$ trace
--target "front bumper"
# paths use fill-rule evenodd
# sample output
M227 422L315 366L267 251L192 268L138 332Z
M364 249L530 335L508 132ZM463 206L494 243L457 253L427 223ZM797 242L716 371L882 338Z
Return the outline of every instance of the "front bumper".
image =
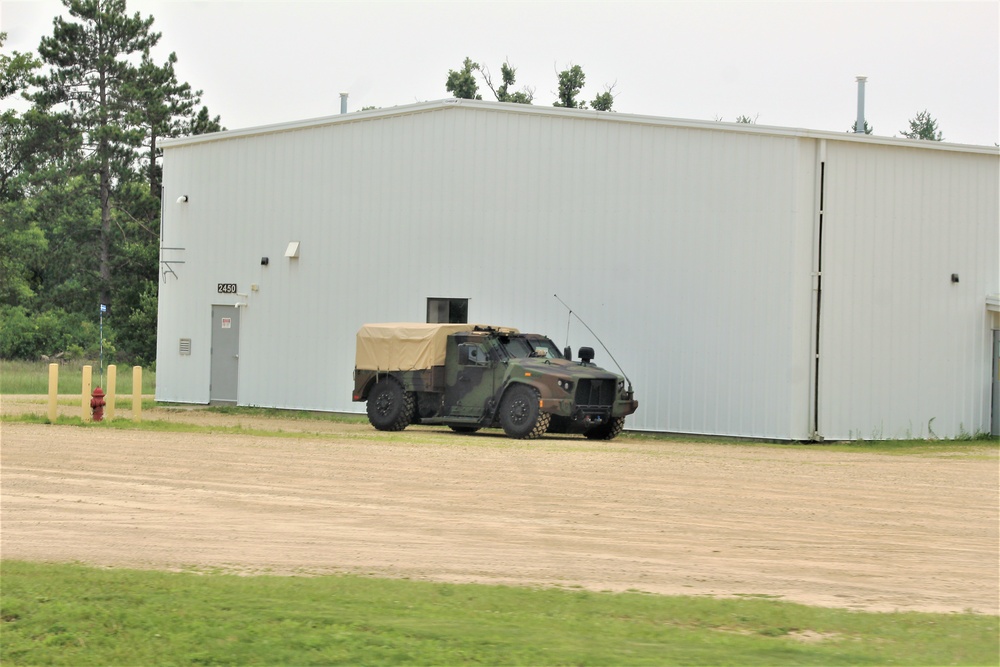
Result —
M576 406L573 399L540 399L540 411L574 419L582 419L588 416L607 416L610 407L610 417L623 417L634 413L638 406L638 401L634 399L616 401L610 406Z

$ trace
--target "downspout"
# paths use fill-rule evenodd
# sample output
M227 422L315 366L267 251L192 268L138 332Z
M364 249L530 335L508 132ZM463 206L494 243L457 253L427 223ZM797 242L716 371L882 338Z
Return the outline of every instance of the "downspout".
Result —
M810 351L811 355L810 366L810 387L809 414L810 438L814 441L822 441L823 437L820 432L820 411L819 376L821 365L820 347L821 343L821 326L823 251L823 228L824 222L826 161L827 143L824 138L818 141L817 156L815 194L814 237L812 268L812 311Z

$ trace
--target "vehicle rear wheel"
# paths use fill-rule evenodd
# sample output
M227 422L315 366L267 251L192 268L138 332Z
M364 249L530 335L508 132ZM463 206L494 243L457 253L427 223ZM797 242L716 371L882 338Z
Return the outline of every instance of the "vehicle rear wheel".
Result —
M366 411L370 422L376 429L386 431L401 431L412 422L415 410L415 400L413 394L405 391L400 383L392 377L384 377L376 383L368 397Z
M549 426L551 415L540 411L538 391L529 385L517 384L508 390L501 401L499 418L500 424L508 437L519 439L535 439L545 433Z
M618 436L623 430L625 419L624 417L614 417L605 423L599 426L590 429L584 432L585 437L589 439L606 440L611 440Z

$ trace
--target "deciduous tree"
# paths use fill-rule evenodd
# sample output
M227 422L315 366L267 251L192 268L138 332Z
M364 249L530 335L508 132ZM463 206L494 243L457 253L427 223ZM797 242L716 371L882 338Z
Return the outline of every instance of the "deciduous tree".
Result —
M591 108L600 111L612 111L612 107L614 102L613 86L606 88L605 92L598 94L592 102L591 100Z
M937 122L926 109L909 120L909 130L901 130L901 135L907 138L937 141L942 141L943 137L942 132L938 129Z
M526 104L532 104L534 96L534 90L525 86L521 91L510 92L510 88L515 84L516 74L516 69L510 66L509 61L505 61L501 66L501 73L502 83L499 87L494 88L489 70L483 66L480 71L483 76L486 83L493 93L498 101L503 102Z
M460 70L449 70L448 76L446 82L446 90L452 93L454 97L462 99L475 99L480 100L483 98L478 93L478 85L473 72L480 69L479 64L466 57Z
M569 68L558 73L557 99L552 106L567 108L586 108L586 104L578 100L577 97L583 88L585 81L585 75L582 69L579 65L572 65Z

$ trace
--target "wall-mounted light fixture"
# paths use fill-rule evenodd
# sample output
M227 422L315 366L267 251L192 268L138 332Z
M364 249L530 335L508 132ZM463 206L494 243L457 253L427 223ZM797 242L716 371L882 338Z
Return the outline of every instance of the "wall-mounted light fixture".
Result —
M176 203L180 204L187 203L188 201L188 196L186 195L182 195L177 198Z
M267 266L269 263L269 258L265 256L261 258L260 264L263 266Z
M954 283L959 283L959 274L955 273L954 273L952 274L951 275L951 282Z
M296 241L291 241L293 242L289 242L284 255L287 258L299 258L299 251L300 243Z

